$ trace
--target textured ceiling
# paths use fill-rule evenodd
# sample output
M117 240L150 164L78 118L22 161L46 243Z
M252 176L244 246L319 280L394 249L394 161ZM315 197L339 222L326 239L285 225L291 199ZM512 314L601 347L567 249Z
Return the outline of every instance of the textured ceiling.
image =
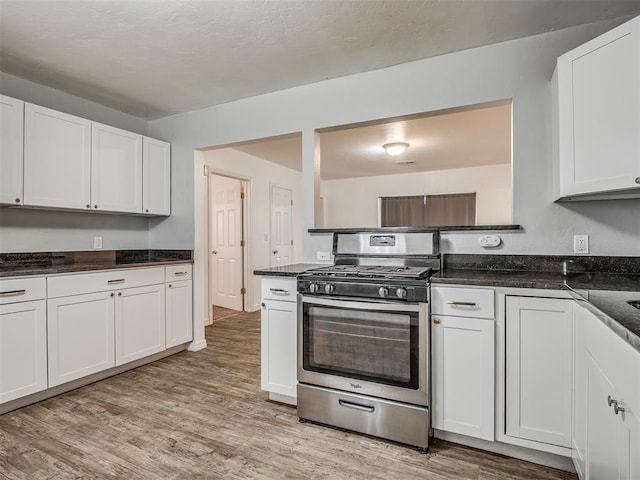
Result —
M640 13L640 0L239 0L0 0L0 71L55 88L140 117L151 119L327 79L581 24Z

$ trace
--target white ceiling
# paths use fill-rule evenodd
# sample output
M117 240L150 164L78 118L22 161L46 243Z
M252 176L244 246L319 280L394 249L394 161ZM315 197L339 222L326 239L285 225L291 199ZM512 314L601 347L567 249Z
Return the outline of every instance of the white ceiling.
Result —
M237 0L0 0L0 71L52 87L143 118L152 119L292 87L474 47L611 18L625 19L640 12L640 0Z
M454 109L415 116L409 119L393 119L366 124L335 128L320 133L321 179L325 180L429 171L499 164L509 164L511 160L511 102L505 101L486 105L471 106L463 109ZM237 150L280 165L302 171L302 139L300 133L230 146ZM400 156L389 156L382 147L384 143L403 141L411 146Z

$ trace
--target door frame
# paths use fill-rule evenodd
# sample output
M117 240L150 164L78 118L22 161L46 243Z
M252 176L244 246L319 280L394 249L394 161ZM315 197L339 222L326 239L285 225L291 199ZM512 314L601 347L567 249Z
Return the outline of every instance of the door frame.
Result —
M206 162L203 151L195 150L194 189L194 242L193 289L194 341L189 349L196 350L206 347L206 341L204 337L204 327L212 323L212 309L209 300L209 206L208 202L209 180L211 173L234 178L246 182L245 200L243 210L243 235L245 242L245 247L243 251L243 281L246 291L243 302L245 311L251 311L252 306L249 301L253 295L253 290L250 273L253 269L252 260L249 252L252 247L249 241L251 237L251 227L250 223L253 180L249 177L222 169L216 168Z

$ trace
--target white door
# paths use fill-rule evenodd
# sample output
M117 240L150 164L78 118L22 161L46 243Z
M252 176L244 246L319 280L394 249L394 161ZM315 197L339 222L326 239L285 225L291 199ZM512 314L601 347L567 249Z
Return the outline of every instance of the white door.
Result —
M24 204L31 206L57 207L75 209L91 209L90 199L91 169L91 122L85 119L35 105L25 102L24 121Z
M490 320L432 315L432 328L433 428L494 441L494 410L495 322Z
M47 301L48 371L48 385L51 387L107 369L114 366L114 305L113 292L101 292L50 299Z
M22 205L23 191L23 148L24 126L24 102L7 96L0 95L0 203Z
M91 192L91 200L93 209L97 210L136 213L142 213L142 136L134 133L94 122L92 122Z
M163 351L165 347L165 288L163 284L124 289L116 292L115 303L115 362L117 366Z
M572 404L572 300L560 299L507 296L506 304L506 435L571 448Z
M292 254L292 192L288 189L272 185L270 198L271 200L270 211L271 267L291 264Z
M210 232L209 236L210 252L209 278L210 290L210 301L213 305L243 311L243 298L242 225L243 221L242 204L242 182L237 179L211 174L209 185L210 213Z

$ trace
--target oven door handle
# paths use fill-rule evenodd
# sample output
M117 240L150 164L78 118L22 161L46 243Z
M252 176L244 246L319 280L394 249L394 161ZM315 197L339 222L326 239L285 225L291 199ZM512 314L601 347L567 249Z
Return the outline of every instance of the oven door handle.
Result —
M425 304L419 304L403 302L383 302L367 300L356 301L348 300L341 300L334 298L322 298L299 295L301 302L310 305L318 305L343 308L347 309L362 310L392 311L397 312L421 312Z

